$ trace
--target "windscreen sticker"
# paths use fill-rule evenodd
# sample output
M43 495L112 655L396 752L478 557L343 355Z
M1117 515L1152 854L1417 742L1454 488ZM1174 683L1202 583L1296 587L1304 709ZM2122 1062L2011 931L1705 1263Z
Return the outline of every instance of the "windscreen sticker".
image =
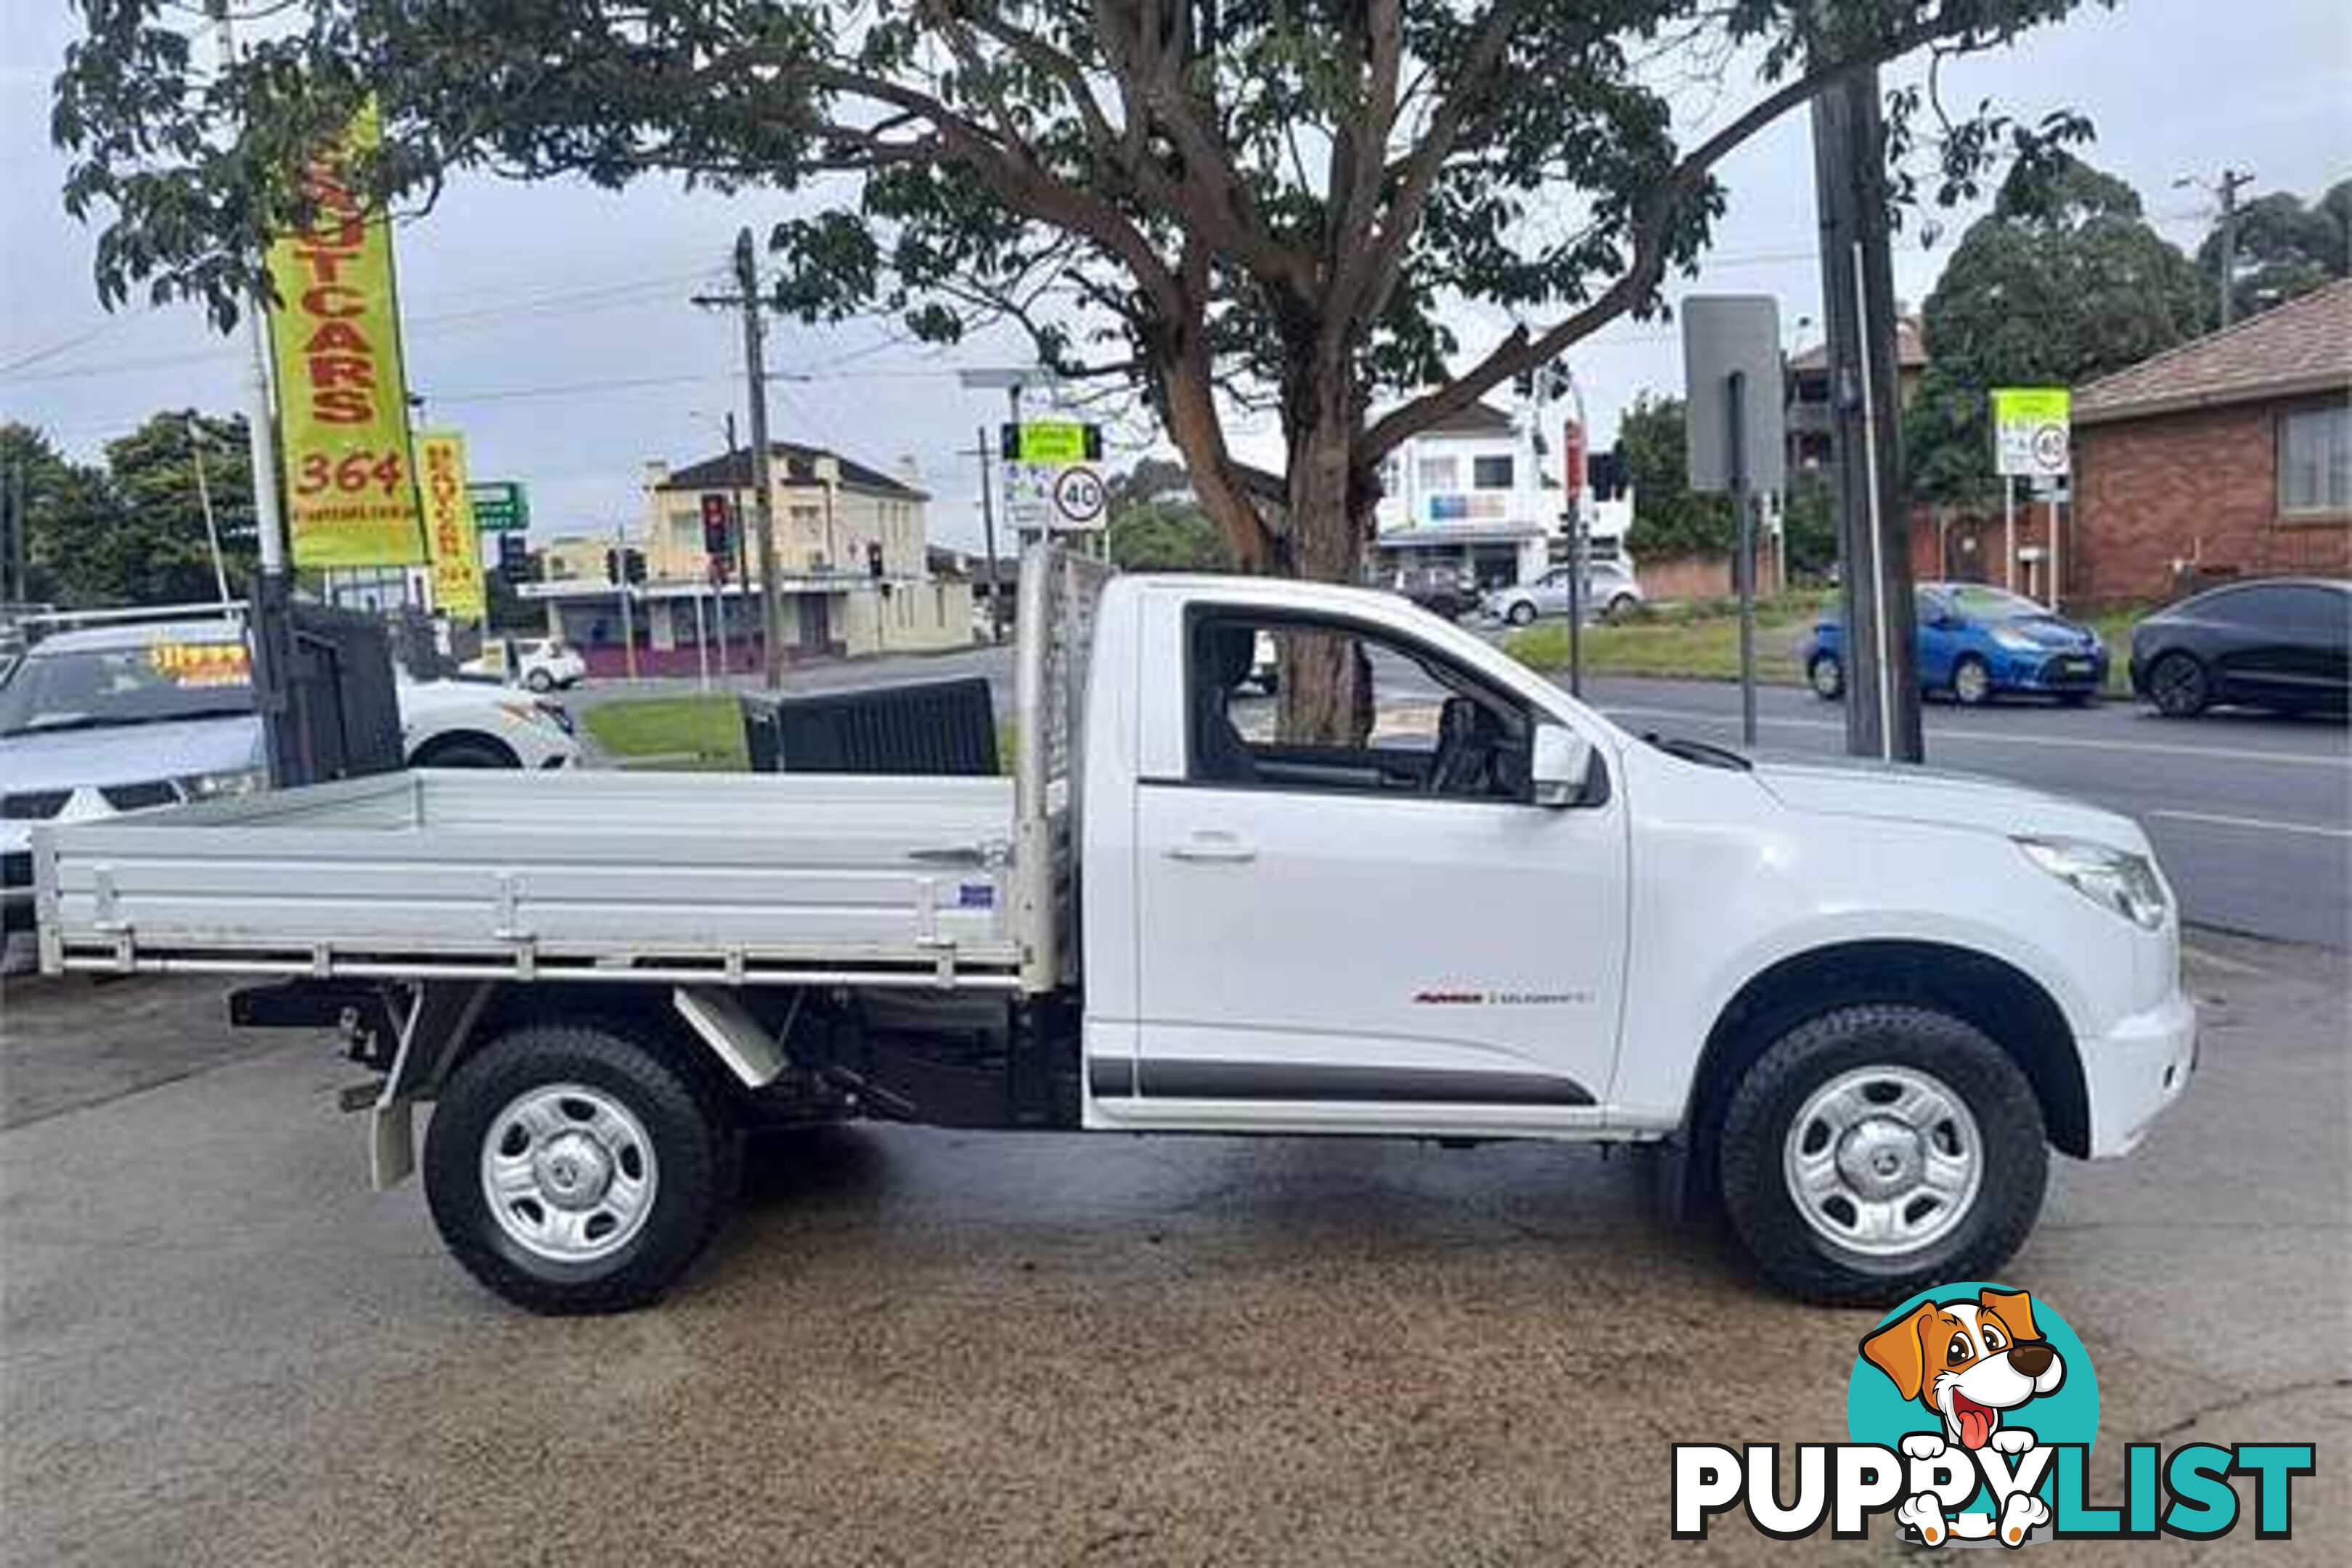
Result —
M236 642L158 643L150 645L148 653L150 667L174 685L187 689L244 686L250 682L249 658L245 646Z

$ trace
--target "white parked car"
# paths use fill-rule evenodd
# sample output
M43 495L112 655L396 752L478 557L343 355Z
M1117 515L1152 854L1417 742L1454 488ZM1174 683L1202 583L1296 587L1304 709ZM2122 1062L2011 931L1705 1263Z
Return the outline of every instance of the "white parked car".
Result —
M497 678L541 694L572 687L587 676L587 665L579 651L557 638L506 638L494 641L481 655L458 666L462 674Z
M40 957L51 972L242 968L282 982L240 994L247 1023L344 1026L348 1054L384 1075L369 1136L380 1185L410 1173L416 1105L433 1104L421 1163L431 1214L457 1260L494 1289L541 1311L611 1310L656 1299L719 1228L745 1128L778 1120L867 1117L967 1129L1679 1142L1762 1275L1808 1300L1886 1303L1943 1280L1996 1278L2040 1212L2051 1149L2085 1159L2127 1154L2190 1080L2198 1020L2179 981L2179 922L2142 829L2116 813L2004 784L1900 767L1758 761L1708 744L1633 735L1468 631L1376 591L1257 578L1126 576L1041 552L1024 565L1013 776L422 773L336 786L298 813L236 800L39 830ZM1229 710L1267 629L1291 658L1371 672L1345 734L1286 734ZM306 867L300 897L271 897L226 841L252 861Z
M84 820L156 805L249 793L264 785L264 737L253 704L247 648L237 622L211 618L61 631L35 645L0 676L0 921L8 930L30 923L29 834L37 822ZM499 686L466 680L414 681L402 678L397 690L404 755L412 766L544 769L575 764L583 753L562 712Z

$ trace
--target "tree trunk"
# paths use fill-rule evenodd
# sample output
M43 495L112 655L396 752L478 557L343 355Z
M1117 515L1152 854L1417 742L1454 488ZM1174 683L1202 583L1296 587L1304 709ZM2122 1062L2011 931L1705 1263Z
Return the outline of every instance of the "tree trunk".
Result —
M1281 552L1292 576L1340 584L1358 582L1370 520L1353 474L1356 426L1353 411L1336 387L1317 398L1312 421L1291 428L1287 478L1287 526L1281 537ZM1280 732L1288 743L1361 745L1371 729L1370 671L1353 641L1334 637L1298 638L1296 662L1282 672Z

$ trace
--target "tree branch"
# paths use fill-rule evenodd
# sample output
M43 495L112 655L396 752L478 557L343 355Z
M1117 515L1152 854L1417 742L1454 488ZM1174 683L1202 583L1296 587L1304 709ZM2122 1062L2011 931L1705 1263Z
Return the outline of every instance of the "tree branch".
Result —
M1370 464L1407 439L1463 411L1508 377L1549 363L1570 346L1650 297L1664 275L1668 236L1683 203L1698 188L1715 164L1789 110L1806 102L1829 87L1898 57L1931 38L1968 31L1964 25L1940 20L1900 30L1849 58L1795 78L1758 101L1679 162L1652 195L1633 231L1633 265L1596 300L1537 336L1519 327L1463 376L1394 410L1371 425L1361 444L1360 460Z

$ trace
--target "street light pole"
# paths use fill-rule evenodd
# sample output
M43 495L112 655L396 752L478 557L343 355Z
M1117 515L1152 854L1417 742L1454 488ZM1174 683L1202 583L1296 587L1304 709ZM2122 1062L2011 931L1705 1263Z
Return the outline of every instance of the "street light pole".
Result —
M289 722L287 675L293 654L287 542L283 530L267 331L267 299L261 290L247 290L241 328L247 348L245 398L258 567L247 611L255 704L263 725L265 760L273 786L299 782L300 768ZM208 0L221 75L226 79L237 59L228 0Z

